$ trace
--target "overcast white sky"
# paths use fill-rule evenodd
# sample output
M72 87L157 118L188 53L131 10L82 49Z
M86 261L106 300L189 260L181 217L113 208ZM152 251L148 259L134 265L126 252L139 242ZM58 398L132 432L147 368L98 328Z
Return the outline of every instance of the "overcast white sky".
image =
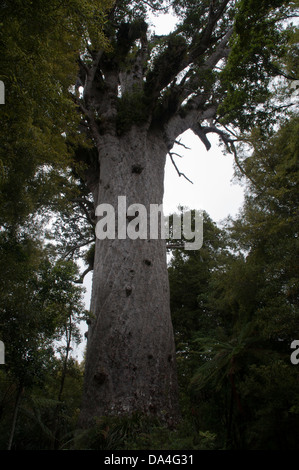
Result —
M168 214L175 211L178 205L188 206L191 209L205 210L214 221L219 223L229 215L235 216L242 205L244 196L242 187L233 181L234 172L233 163L233 156L229 154L224 155L218 144L218 137L210 138L213 147L207 152L201 141L190 130L181 137L181 142L192 150L187 150L180 146L176 146L175 151L183 157L174 156L175 162L180 172L184 173L193 183L188 182L183 176L179 177L168 155L165 176L164 213Z

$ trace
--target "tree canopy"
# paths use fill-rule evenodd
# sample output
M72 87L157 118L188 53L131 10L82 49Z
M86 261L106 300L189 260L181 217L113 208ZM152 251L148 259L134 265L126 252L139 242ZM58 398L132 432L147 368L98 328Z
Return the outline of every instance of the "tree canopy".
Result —
M57 198L57 192L67 191L68 183L71 153L66 143L65 135L70 133L77 134L78 118L73 102L70 98L70 88L75 86L77 71L77 58L81 50L85 47L88 36L92 36L95 43L104 45L105 41L102 30L105 2L63 2L55 1L47 3L36 0L30 3L22 1L2 2L0 8L1 26L0 35L1 67L0 78L5 86L5 105L1 107L1 143L0 166L1 201L0 200L1 225L23 222L27 215L47 205Z
M275 1L263 1L258 8L254 1L235 1L187 2L183 1L161 2L130 2L116 1L109 15L105 31L112 48L106 53L101 51L82 57L81 74L88 80L81 82L85 89L83 99L88 111L86 118L91 120L91 113L95 112L94 118L104 116L97 123L102 131L114 121L120 133L133 123L148 122L150 126L164 125L169 141L169 147L173 145L173 136L182 133L190 127L209 147L206 137L207 133L224 131L220 124L232 124L242 130L255 123L269 122L269 109L273 112L276 106L270 102L269 83L272 78L280 74L295 79L293 74L280 67L281 61L289 48L290 38L294 33L292 26L285 24L295 6L291 2ZM174 31L158 37L149 30L148 13L169 11L178 17ZM213 119L213 125L202 129L197 124L206 119ZM99 93L101 97L101 108L96 102ZM106 115L107 109L112 110L110 116ZM120 83L118 84L115 76L119 76ZM97 69L98 77L94 75Z

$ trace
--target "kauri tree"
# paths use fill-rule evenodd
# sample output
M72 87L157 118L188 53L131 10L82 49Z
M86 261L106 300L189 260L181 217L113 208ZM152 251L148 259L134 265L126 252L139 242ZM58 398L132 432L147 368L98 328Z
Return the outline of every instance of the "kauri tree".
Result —
M90 426L96 416L115 414L121 415L139 411L160 417L170 423L176 422L179 417L175 350L169 303L169 291L166 258L166 242L161 238L151 239L148 226L148 236L142 239L136 222L136 240L124 235L123 228L132 222L132 214L124 214L127 207L135 203L144 205L149 217L151 204L163 204L164 167L167 155L183 133L191 129L203 143L206 149L210 148L208 133L216 133L231 151L234 139L228 128L234 129L234 133L244 132L254 125L264 129L282 108L271 99L270 84L275 76L286 77L287 73L280 67L280 58L285 54L292 28L288 26L293 4L279 0L208 0L138 1L117 0L107 10L104 31L110 46L99 49L90 37L85 50L80 53L78 78L73 97L81 117L80 130L90 138L92 149L78 148L76 156L82 163L81 177L92 196L95 210L101 204L108 204L115 209L116 233L96 240L93 269L93 280L91 304L92 319L89 327L86 360L84 396L81 413L81 426ZM168 34L157 36L150 29L151 14L171 12L178 17L175 29ZM127 206L118 210L118 196L125 196Z

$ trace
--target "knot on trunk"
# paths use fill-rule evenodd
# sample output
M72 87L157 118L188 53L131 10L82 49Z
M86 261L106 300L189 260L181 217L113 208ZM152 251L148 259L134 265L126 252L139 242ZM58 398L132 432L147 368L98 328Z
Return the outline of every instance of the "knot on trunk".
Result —
M144 168L140 165L138 164L134 164L132 167L132 173L138 174L142 174L140 173L142 172Z
M103 384L108 376L108 374L103 370L99 371L97 371L94 375L94 379L96 383L100 385Z
M131 295L132 291L132 287L128 286L127 286L125 290L127 298L128 297Z

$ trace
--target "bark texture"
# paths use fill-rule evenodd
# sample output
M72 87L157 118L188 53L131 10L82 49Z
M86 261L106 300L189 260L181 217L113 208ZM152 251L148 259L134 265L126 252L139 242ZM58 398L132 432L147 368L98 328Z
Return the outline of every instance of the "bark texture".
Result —
M170 423L178 419L178 405L175 350L169 303L169 290L166 257L165 240L139 239L120 239L116 236L113 240L105 239L96 241L91 308L94 317L89 328L86 362L84 399L81 417L81 423L85 426L92 424L94 418L103 415L118 415L129 414L138 411L158 416ZM101 157L101 172L96 193L98 205L103 201L115 207L116 221L118 221L118 196L126 196L127 207L135 203L143 204L150 215L150 204L162 204L164 184L164 167L167 150L159 132L142 132L140 128L133 127L124 137L107 136L102 138L99 153ZM130 218L126 218L126 225L131 222ZM148 233L151 221L148 219Z

